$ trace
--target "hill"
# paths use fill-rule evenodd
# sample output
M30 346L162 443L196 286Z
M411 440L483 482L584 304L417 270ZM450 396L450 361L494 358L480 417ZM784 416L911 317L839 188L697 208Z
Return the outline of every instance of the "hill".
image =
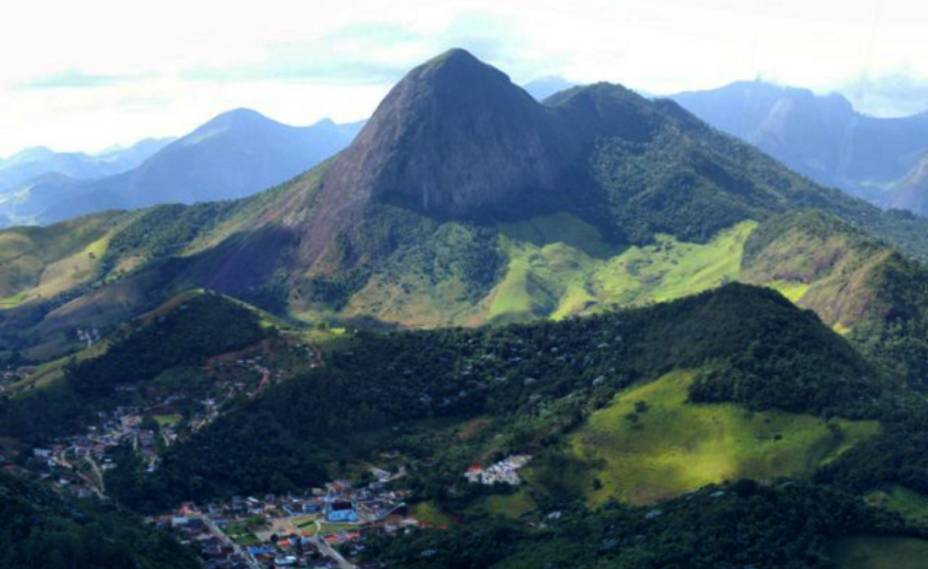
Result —
M250 348L273 334L262 326L262 316L248 307L212 293L192 291L172 299L143 317L126 323L122 328L71 358L66 358L48 374L41 368L34 375L8 387L0 403L0 433L40 445L51 437L79 432L100 411L108 412L120 405L150 401L172 400L174 409L193 409L202 405L198 398L212 391L213 376L202 371L208 357Z
M14 215L46 224L109 209L132 209L163 203L189 203L240 198L282 182L313 166L346 146L357 131L358 125L336 125L327 119L309 127L293 127L276 122L252 110L238 109L218 116L184 136L163 147L135 167L120 174L87 181L45 179L31 185L24 194L11 205Z
M191 551L180 545L170 534L147 525L139 518L101 503L82 502L59 495L39 483L17 479L4 472L0 472L0 533L4 538L0 543L0 563L7 567L29 567L87 569L106 567L116 569L134 569L140 567L151 569L196 569L201 565Z
M548 492L574 492L582 478L564 472L566 436L587 421L596 422L596 409L606 406L616 392L639 382L648 383L673 370L700 369L699 379L688 390L690 400L709 402L726 401L758 412L775 409L784 411L776 423L790 438L781 451L801 467L780 466L769 475L808 473L819 460L839 451L824 425L800 413L873 419L881 393L892 386L837 335L772 291L733 283L715 291L653 307L561 322L468 330L455 329L385 335L361 334L342 350L331 354L325 367L274 388L263 397L226 416L166 454L157 474L148 475L128 464L114 473L109 484L127 502L147 509L170 500L203 499L222 494L274 491L317 484L342 474L334 464L366 460L385 450L396 449L412 460L428 458L429 467L414 472L416 489L454 486L468 464L510 454L539 454L531 479ZM873 427L849 423L833 427L847 432L846 446L875 433ZM484 418L479 435L463 441L454 433L474 419ZM668 444L683 444L670 433ZM589 473L593 466L577 464ZM224 442L239 441L232 449ZM661 406L653 400L656 415Z
M739 280L763 284L776 288L799 305L814 310L826 323L843 332L867 354L909 380L913 386L923 387L925 346L921 339L928 324L928 274L922 264L909 259L887 244L873 239L854 226L817 212L800 212L773 218L759 227L745 242Z
M418 531L404 539L379 538L368 544L363 558L382 562L385 566L422 569L488 567L497 569L541 566L593 568L652 569L678 566L699 569L748 566L763 569L790 567L798 569L867 569L878 567L917 567L928 546L928 540L894 536L862 538L853 534L863 531L883 534L901 530L892 520L864 508L854 498L839 492L791 482L769 488L746 481L710 487L655 507L627 508L617 504L592 512L578 512L568 509L552 510L532 527L521 520L469 519L448 531ZM865 558L885 564L859 565L861 549L870 554Z
M758 81L734 83L714 90L681 93L671 98L709 124L756 146L796 171L826 186L835 186L882 206L904 208L925 215L920 201L899 186L928 150L928 113L898 118L876 118L856 112L847 100L836 94L818 96L808 90L777 86Z

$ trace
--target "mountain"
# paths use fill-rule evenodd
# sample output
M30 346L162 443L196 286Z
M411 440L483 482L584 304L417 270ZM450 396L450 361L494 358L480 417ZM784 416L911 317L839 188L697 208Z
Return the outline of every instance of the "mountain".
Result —
M576 85L559 76L548 76L533 80L523 85L523 89L538 101L543 101L550 96L575 86Z
M25 185L43 175L50 174L59 174L70 178L90 180L130 170L138 165L172 141L168 138L162 139L145 139L125 149L115 149L99 154L73 153L59 153L44 147L37 147L26 149L0 162L0 195L20 189Z
M208 287L297 320L416 327L497 323L597 313L614 306L640 305L677 298L736 280L776 287L817 312L827 324L847 333L866 322L893 318L893 308L871 301L889 271L859 272L851 267L869 267L870 255L928 258L928 222L906 213L886 212L834 190L815 185L746 144L714 130L670 100L648 100L620 86L603 83L570 89L539 103L500 72L461 50L453 50L410 71L390 92L350 146L331 160L273 189L240 200L169 206L81 218L63 225L0 232L8 257L0 269L0 336L28 358L42 359L68 351L76 340L66 331L90 325L108 329L190 287ZM774 241L778 219L810 209L844 225L819 224L838 236L813 240L822 230L796 232L796 242ZM142 171L185 148L223 139L216 124L172 144L142 166ZM845 224L879 245L852 247L843 265ZM821 257L811 243L827 242L836 257ZM790 264L809 263L817 270L777 270ZM915 262L905 269L915 283L923 273ZM264 122L248 114L225 119ZM887 349L887 341L877 341L869 353ZM914 349L905 362L916 362L922 348ZM920 298L906 299L920 315Z
M85 181L65 179L41 179L25 189L25 196L18 199L12 208L16 215L46 224L106 209L133 209L161 203L189 203L240 198L285 181L337 152L349 143L359 127L358 123L341 125L325 120L308 127L293 127L279 123L250 110L240 109L219 115L187 135L170 143L129 171L100 179Z
M837 94L819 96L808 90L777 86L757 81L735 83L713 90L681 93L671 97L685 108L718 129L753 144L796 171L824 185L837 187L882 206L891 207L903 206L917 213L926 214L914 200L894 197L901 190L897 187L928 151L928 112L902 118L877 118L857 113L846 99Z
M99 161L111 163L115 162L132 164L130 167L122 168L122 170L127 170L139 164L175 139L174 137L168 137L164 138L146 138L128 147L124 147L119 145L115 145L92 155Z
M927 151L905 176L897 182L891 185L884 205L888 207L913 211L922 215L928 215L928 153Z

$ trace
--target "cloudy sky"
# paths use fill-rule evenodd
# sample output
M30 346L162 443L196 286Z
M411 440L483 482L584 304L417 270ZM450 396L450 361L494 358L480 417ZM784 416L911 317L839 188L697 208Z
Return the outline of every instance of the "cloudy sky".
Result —
M341 122L367 117L390 86L412 66L450 47L463 47L499 67L520 83L543 76L559 75L576 82L607 80L655 93L713 87L738 79L758 78L825 91L840 90L867 113L895 116L928 109L928 3L921 0L679 0L467 1L263 0L259 3L205 0L117 1L8 0L0 9L0 158L24 147L42 144L61 150L96 150L148 136L180 135L225 109L246 106L291 124L308 124L328 115Z

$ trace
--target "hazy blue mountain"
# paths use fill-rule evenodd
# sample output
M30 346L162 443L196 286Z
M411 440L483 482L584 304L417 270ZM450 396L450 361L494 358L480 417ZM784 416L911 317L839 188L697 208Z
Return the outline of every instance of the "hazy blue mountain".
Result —
M92 155L100 164L119 164L121 172L135 167L139 165L151 156L175 140L177 137L167 137L165 138L146 138L128 147L123 147L117 146Z
M575 86L576 85L559 76L548 76L539 78L526 83L523 87L532 97L539 101L541 101L556 93L563 91Z
M41 224L54 222L101 210L138 208L163 203L190 203L240 198L285 181L336 153L350 143L363 123L338 124L326 119L308 127L294 127L274 121L252 110L238 109L217 116L185 136L172 142L129 171L95 180L85 181L60 176L38 179L21 192L12 206L13 219L30 219Z
M928 209L908 205L916 201L894 198L895 193L928 151L928 112L901 118L878 118L858 113L843 96L836 94L820 96L808 90L777 86L758 81L734 83L719 89L681 93L671 98L713 126L753 144L797 171L820 183L838 187L883 206L902 205L924 215Z
M892 186L889 197L885 206L900 209L906 209L920 213L928 216L928 152L926 152L910 172L897 183Z
M136 167L173 140L169 138L151 139L143 140L127 148L117 149L98 154L91 154L80 152L57 152L45 147L35 147L26 149L0 162L0 194L16 191L46 174L56 173L77 179L93 179L120 173Z

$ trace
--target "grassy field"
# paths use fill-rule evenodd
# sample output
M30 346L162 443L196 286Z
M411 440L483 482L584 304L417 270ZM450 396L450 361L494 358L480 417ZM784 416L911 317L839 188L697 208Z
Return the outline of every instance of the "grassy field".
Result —
M590 503L597 504L613 497L635 504L645 504L669 498L711 483L745 477L764 480L790 475L801 475L830 460L857 442L878 432L878 423L834 420L827 423L818 417L780 412L751 412L732 404L687 404L688 388L694 376L693 372L677 371L619 394L611 405L594 413L583 427L570 438L570 445L575 457L592 465L590 478L585 485ZM648 408L643 412L634 412L640 401Z
M409 510L409 515L419 521L435 527L444 529L448 527L453 523L452 519L448 516L432 501L415 503Z
M487 496L478 500L469 508L470 510L479 511L492 515L498 515L513 518L518 518L524 514L536 509L537 505L530 495L523 490L509 494L496 494Z
M176 414L162 415L156 415L153 417L160 427L168 425L175 425L181 421L183 417L179 414L175 413Z
M302 530L306 531L311 535L317 535L321 537L357 531L360 526L357 524L320 522L319 524L312 523L304 526L300 526Z
M670 300L712 288L738 277L744 243L757 224L749 220L721 232L707 244L680 242L668 236L658 236L656 244L623 249L606 243L595 228L568 214L557 214L501 226L501 246L508 260L505 276L491 294L487 320L506 320L514 317L545 316L557 319L606 307L613 304L632 305Z
M928 497L898 485L894 485L885 489L872 492L866 496L866 500L869 504L898 513L911 522L928 524Z
M833 543L829 548L829 552L840 569L924 569L928 564L928 541L919 539L898 537L881 537L862 536L851 538L843 539Z

